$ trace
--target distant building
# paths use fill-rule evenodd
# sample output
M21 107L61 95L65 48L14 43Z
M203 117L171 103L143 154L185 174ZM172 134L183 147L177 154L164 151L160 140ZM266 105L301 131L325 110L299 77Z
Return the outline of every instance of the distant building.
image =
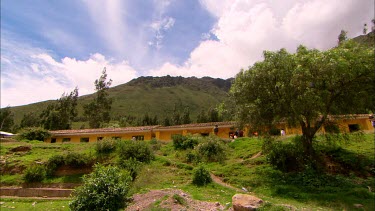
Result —
M210 123L202 123L168 126L162 126L158 125L154 126L129 127L121 128L108 128L90 129L68 130L49 131L52 135L51 137L45 140L45 142L52 143L72 142L76 143L83 142L95 142L107 138L131 140L150 140L154 138L163 141L171 141L173 135L180 134L180 135L195 134L199 134L203 136L207 136L214 133L213 129L216 124L220 129L217 136L221 138L229 138L230 134L234 134L236 125L236 122L212 122ZM367 114L359 115L330 116L327 120L331 123L330 125L334 124L337 129L342 132L354 132L358 130L368 131L373 129L373 128ZM302 131L300 127L290 128L285 122L280 122L276 127L284 130L286 135L302 134ZM323 126L317 133L323 133L328 132L328 127ZM246 136L249 134L248 128L244 128L243 135Z

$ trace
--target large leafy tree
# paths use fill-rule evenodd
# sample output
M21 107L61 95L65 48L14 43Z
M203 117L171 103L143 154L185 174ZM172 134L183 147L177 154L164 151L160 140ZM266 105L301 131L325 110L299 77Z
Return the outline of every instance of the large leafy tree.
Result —
M6 131L11 132L13 128L14 124L14 116L10 108L11 107L0 108L0 130L2 131Z
M71 129L71 124L73 120L77 115L77 110L78 88L76 88L69 94L63 94L60 99L56 103L48 105L46 109L41 113L40 118L42 126L46 129L50 130Z
M242 71L237 75L231 91L238 112L237 116L241 123L250 124L254 130L266 129L281 121L285 121L291 126L299 125L302 129L302 137L305 153L311 157L314 153L312 146L315 134L323 126L330 114L366 113L374 110L374 54L372 49L347 40L338 47L323 52L313 49L308 49L303 46L299 46L295 54L288 53L285 49L274 52L264 51L264 61L256 63L247 70Z
M84 115L88 118L89 124L91 128L98 128L104 123L108 123L110 120L110 114L112 103L112 99L108 97L108 93L107 91L109 88L112 82L112 80L107 81L107 77L106 68L104 68L102 72L102 74L99 79L95 80L95 85L96 95L93 101L88 104L84 105Z

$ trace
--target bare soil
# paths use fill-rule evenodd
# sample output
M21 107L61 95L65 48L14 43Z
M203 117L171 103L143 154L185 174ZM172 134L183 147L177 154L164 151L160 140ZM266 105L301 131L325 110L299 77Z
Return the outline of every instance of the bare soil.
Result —
M191 198L191 196L178 189L166 189L162 190L152 190L147 193L143 194L136 194L133 196L133 200L129 206L125 209L126 211L151 210L156 208L175 211L180 210L193 211L206 211L229 210L234 210L230 207L227 207L227 205L223 205L218 202L210 202L195 200ZM173 198L175 194L184 199L183 205Z

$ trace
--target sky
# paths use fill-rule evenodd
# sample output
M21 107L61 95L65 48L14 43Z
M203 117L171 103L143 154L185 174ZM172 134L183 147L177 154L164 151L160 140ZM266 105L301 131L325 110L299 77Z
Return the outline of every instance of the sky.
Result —
M80 96L95 92L94 81L100 77L102 71L105 67L109 78L113 80L112 86L120 85L140 76L163 76L167 75L188 77L193 76L200 78L206 76L225 79L233 77L242 69L246 69L262 59L263 50L275 51L284 48L293 53L300 44L324 51L337 45L337 37L342 29L346 31L349 38L363 34L363 27L366 22L370 31L375 8L373 0L63 0L1 0L1 107L23 105L42 101L59 99L63 93L69 93L78 86Z

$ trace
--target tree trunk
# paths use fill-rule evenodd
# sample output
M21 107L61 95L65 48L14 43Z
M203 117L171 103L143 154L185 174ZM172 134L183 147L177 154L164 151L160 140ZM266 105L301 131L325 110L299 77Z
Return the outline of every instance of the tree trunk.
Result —
M313 147L313 139L315 135L316 131L315 128L310 127L303 124L302 127L302 137L304 152L306 156L310 159L313 158L315 153Z

